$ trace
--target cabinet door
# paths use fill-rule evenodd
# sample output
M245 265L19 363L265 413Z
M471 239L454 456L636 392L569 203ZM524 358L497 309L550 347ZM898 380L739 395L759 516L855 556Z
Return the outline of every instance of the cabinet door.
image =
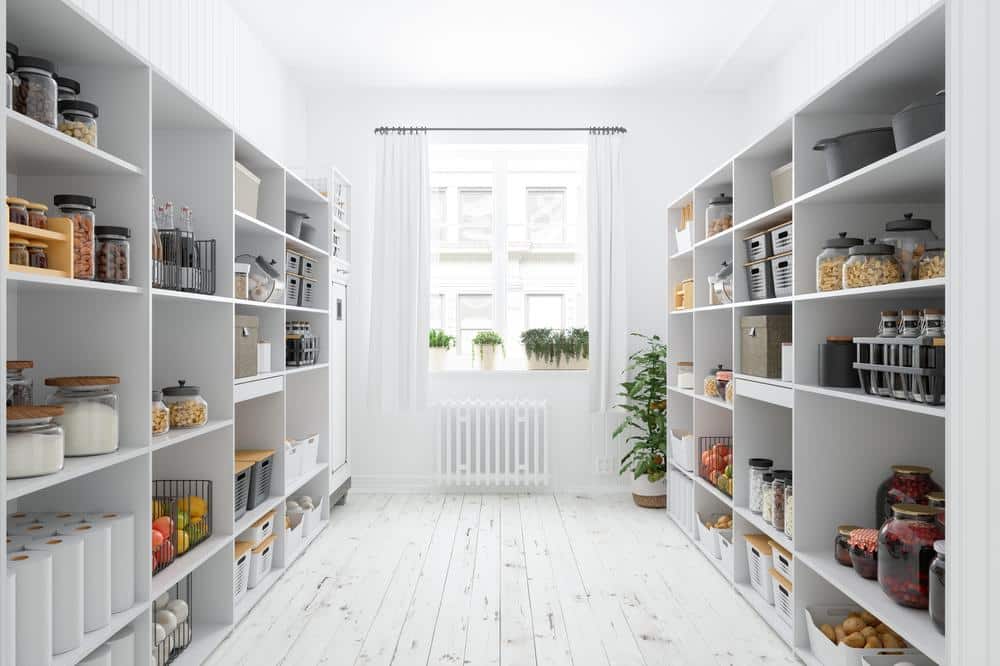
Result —
M336 283L331 285L331 302L333 310L331 314L331 403L331 472L335 471L347 462L348 455L347 436L347 317L346 309L347 301L347 287Z

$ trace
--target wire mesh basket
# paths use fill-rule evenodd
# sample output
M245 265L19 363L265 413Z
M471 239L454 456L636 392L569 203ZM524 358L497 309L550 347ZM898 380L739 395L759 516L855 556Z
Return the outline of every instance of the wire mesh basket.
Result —
M196 240L191 232L177 229L159 230L163 258L162 262L153 262L153 283L166 289L212 295L216 290L216 240Z
M699 449L699 475L722 492L728 495L732 496L732 437L727 435L713 435L698 437Z
M157 574L172 563L176 557L181 557L212 535L212 482L207 480L155 480L153 484L153 502L154 530L159 531L165 540L154 551L153 575Z
M922 336L917 338L894 338L862 337L854 338L856 349L856 360L853 366L858 371L861 384L866 393L930 405L942 405L945 401L945 339Z
M154 613L154 623L162 628L162 632L154 626L153 663L164 666L177 660L191 643L193 636L193 626L192 619L194 608L193 585L190 573L167 592L169 599L162 607L158 601Z

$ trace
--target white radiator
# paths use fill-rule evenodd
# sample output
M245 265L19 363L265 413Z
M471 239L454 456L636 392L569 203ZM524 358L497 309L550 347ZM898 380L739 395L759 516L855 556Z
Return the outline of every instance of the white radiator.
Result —
M546 401L494 400L444 401L438 405L437 434L440 482L449 486L499 486L518 487L541 486L549 483L548 417Z

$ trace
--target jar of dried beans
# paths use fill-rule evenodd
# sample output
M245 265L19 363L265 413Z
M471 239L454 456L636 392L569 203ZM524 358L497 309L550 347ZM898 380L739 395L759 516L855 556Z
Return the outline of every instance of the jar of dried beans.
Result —
M48 207L43 204L35 202L28 202L26 208L28 215L28 225L34 228L47 229L47 215Z
M837 562L844 566L853 567L850 554L850 545L849 540L851 532L857 529L863 529L855 525L840 525L837 529L837 533L834 542L834 555Z
M27 247L29 259L29 266L40 268L48 268L48 246L46 242L35 240L29 240Z
M880 530L878 551L880 563L878 574L878 580L885 594L901 605L926 610L929 600L929 572L931 561L935 558L934 543L944 537L935 521L938 511L931 507L915 504L897 504L892 507L893 515Z
M783 531L785 518L785 489L787 484L791 482L791 472L787 470L777 470L773 472L774 478L772 485L771 500L771 519L770 523L776 530Z
M856 573L864 578L872 580L878 578L879 540L879 530L866 528L852 530L849 538L851 562Z
M28 201L17 197L7 197L6 200L8 211L8 220L10 224L18 224L27 226L29 223L29 215L27 209Z
M95 217L96 199L92 196L72 194L59 194L54 197L53 202L73 224L73 278L91 280L95 278Z
M96 279L100 281L120 283L128 282L130 273L130 229L125 227L109 226L97 226L95 230L96 254Z
M932 470L926 467L907 465L897 465L892 467L893 474L879 486L876 499L876 519L881 527L890 516L892 506L899 503L906 504L928 504L927 495L934 491L940 491L941 487L931 478Z

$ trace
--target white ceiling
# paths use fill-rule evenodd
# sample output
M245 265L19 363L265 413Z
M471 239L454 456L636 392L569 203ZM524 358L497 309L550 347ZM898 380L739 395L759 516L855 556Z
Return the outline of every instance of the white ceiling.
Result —
M456 0L285 0L233 0L233 5L266 44L305 82L322 81L324 86L432 88L447 89L555 89L663 86L686 90L740 90L767 66L802 29L825 0Z

